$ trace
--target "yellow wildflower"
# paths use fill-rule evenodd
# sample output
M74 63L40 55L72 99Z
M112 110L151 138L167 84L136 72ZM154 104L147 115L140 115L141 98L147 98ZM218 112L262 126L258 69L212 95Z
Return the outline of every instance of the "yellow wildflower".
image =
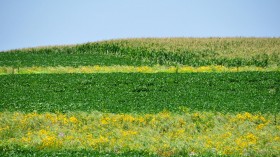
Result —
M212 70L213 69L209 66L202 66L200 67L199 67L196 69L198 73L199 72L211 72Z
M138 120L140 123L146 122L144 121L146 120L142 117L139 117Z
M245 136L249 143L250 144L256 144L258 138L253 134L251 133L249 133Z
M65 118L63 118L63 124L68 124L68 120L65 116Z
M264 129L262 128L266 125L262 124L260 124L255 128L258 130Z
M220 137L224 138L222 139L230 137L231 135L232 137L232 133L228 132L227 132Z
M73 116L69 118L69 121L72 123L77 123L78 121L79 120L75 117Z
M44 129L40 129L42 130L39 130L38 134L39 132L39 135L45 135L49 133Z
M177 132L179 135L183 134L185 131L185 129L178 129Z
M96 140L96 143L102 143L109 142L109 139L107 137L101 136Z
M251 120L252 118L252 114L251 114L247 112L244 113L245 118Z
M96 146L98 145L96 144L103 144L109 142L109 139L106 137L100 135L99 138L94 139L92 138L88 138L89 141L91 146L95 147Z
M237 138L235 141L235 142L237 145L238 146L243 149L247 147L248 147L248 143L241 138Z
M261 121L266 122L266 119L262 116L260 116L260 120L263 120Z
M167 119L171 117L170 112L165 110L165 111L162 112L158 115L162 118Z
M237 119L241 120L245 120L246 118L241 114L237 114L236 117Z
M42 147L49 147L57 145L56 144L56 137L54 136L45 136L47 137L43 138L42 143Z
M137 131L133 131L129 130L130 131L122 131L122 136L124 136L135 135L139 133Z
M22 137L22 142L27 143L31 141L31 137Z
M103 117L101 120L101 124L109 124L109 122L110 118L108 117Z
M123 118L123 121L127 122L131 122L135 121L135 118L133 116L129 115L125 115L121 118Z
M45 116L47 119L51 119L53 117L50 113L46 113Z

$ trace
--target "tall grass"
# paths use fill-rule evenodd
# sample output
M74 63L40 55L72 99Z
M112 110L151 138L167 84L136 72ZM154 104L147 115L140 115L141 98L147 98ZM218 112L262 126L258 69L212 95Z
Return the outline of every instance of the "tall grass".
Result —
M97 112L69 112L65 114L59 113L44 113L0 112L0 150L4 151L19 150L23 150L29 148L30 151L57 151L61 150L68 151L77 151L82 150L93 151L97 151L101 153L110 153L121 154L131 152L145 152L149 154L168 157L181 155L186 156L196 156L205 155L211 153L211 156L223 155L238 156L255 156L259 154L263 156L279 156L280 142L279 132L280 126L273 123L273 117L269 114L252 114L245 112L234 114L225 114L217 112L195 112L191 111L187 108L183 108L177 113L173 113L168 111L164 111L156 114L117 114Z

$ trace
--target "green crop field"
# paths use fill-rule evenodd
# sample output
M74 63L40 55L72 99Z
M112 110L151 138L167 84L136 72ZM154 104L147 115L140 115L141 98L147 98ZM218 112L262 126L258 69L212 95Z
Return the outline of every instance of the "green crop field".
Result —
M280 156L280 38L143 38L141 39L124 39L65 46L55 46L30 48L0 52L0 156Z
M77 74L52 74L30 75L7 75L0 77L0 82L2 85L0 91L0 97L5 98L0 100L0 111L16 111L18 110L28 112L35 110L39 112L57 111L64 112L68 110L91 111L100 111L118 113L138 112L145 113L156 113L164 110L175 111L180 107L187 107L191 109L232 112L239 112L243 111L252 112L279 112L280 92L280 72L242 72L240 73L216 73L174 74L163 73L151 74L132 73Z
M157 39L149 38L146 39L131 39L115 40L99 42L68 46L60 46L12 50L7 53L0 53L0 66L13 66L17 67L26 66L76 66L99 65L153 65L157 64L164 65L178 65L200 66L213 65L236 66L258 66L262 67L271 66L280 66L280 38L161 38Z

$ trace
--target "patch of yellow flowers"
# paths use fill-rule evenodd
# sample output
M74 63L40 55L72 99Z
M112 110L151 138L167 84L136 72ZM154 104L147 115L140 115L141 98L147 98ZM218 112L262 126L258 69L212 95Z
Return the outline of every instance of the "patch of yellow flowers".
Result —
M54 150L58 149L75 150L85 149L103 152L109 152L120 153L128 151L142 151L157 155L166 156L176 155L181 152L186 152L192 155L197 155L210 153L220 155L262 155L266 156L275 155L280 155L280 126L276 119L279 118L279 114L274 115L270 114L252 114L247 112L234 114L230 113L225 114L217 112L192 112L186 110L175 113L165 111L155 114L119 114L96 112L87 113L85 112L53 113L44 113L0 112L0 146L10 146L17 145L24 148L37 149L49 149Z
M162 72L167 73L180 73L203 72L231 72L254 71L280 71L280 68L276 66L266 67L267 68L261 67L248 66L238 67L228 67L216 65L208 66L194 67L182 65L178 66L163 66L159 65L151 66L121 66L117 65L113 66L102 66L96 65L94 66L90 66L68 67L70 66L64 67L60 66L56 67L39 67L41 66L35 67L20 67L16 68L10 67L0 67L0 75L11 74L27 74L50 73L115 73L113 72L129 73L133 72L134 73L158 73Z

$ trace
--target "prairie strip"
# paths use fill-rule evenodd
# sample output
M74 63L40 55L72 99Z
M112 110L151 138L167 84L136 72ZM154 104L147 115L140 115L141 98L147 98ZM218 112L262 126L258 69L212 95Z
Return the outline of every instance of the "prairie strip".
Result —
M0 75L13 74L38 74L42 73L46 74L57 73L187 73L208 72L239 72L260 71L264 72L269 71L280 71L280 68L276 66L274 67L258 67L252 66L236 67L214 66L203 66L199 67L183 66L147 66L102 66L97 65L93 66L86 66L72 67L68 66L64 67L60 66L56 67L46 67L42 66L26 67L0 67Z
M205 154L224 155L236 155L253 156L257 155L266 156L278 156L280 148L280 123L274 119L279 119L279 113L274 115L257 113L253 114L247 112L233 113L208 112L192 111L184 107L176 113L167 111L153 114L117 114L94 111L89 113L85 112L49 113L40 113L34 112L30 113L16 112L0 112L0 148L4 147L11 150L17 147L17 149L44 150L69 150L67 151L84 150L111 153L123 153L131 151L140 152L146 152L152 155L169 156L181 154L190 155L201 155Z

